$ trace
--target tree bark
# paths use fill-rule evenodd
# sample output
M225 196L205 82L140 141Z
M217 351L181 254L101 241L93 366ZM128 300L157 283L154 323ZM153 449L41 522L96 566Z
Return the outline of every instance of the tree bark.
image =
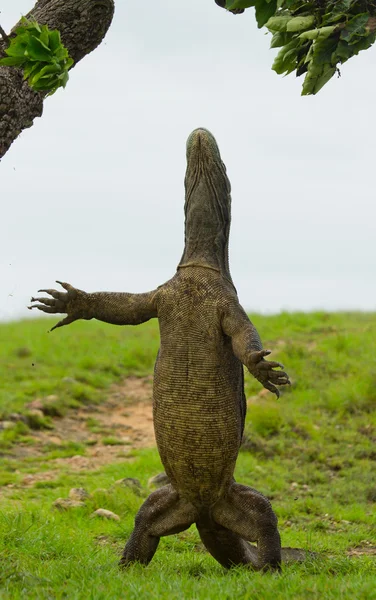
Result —
M67 47L69 54L74 60L75 64L92 51L101 43L112 21L114 10L114 0L38 0L35 6L26 16L34 18L38 23L47 25L51 29L58 29L61 35L62 43ZM24 129L32 126L34 118L42 116L45 92L34 92L23 78L22 70L14 67L0 66L0 161L13 142ZM7 46L6 41L0 40L0 56L5 56L4 51Z

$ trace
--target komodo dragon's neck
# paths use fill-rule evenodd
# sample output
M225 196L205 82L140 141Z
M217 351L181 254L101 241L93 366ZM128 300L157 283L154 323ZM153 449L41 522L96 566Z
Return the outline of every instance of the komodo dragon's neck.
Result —
M200 128L193 131L187 141L187 166L185 180L185 248L178 268L193 266L205 267L219 271L222 275L232 283L229 267L228 252L229 235L231 216L231 187L220 154L215 138L206 129Z

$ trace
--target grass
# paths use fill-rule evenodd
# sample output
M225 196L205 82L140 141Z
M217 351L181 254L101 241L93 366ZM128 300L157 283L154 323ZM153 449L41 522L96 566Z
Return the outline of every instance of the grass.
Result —
M278 516L283 545L305 547L319 554L318 558L287 567L281 576L263 575L238 568L226 573L204 550L194 527L181 534L162 539L156 556L146 569L136 565L123 574L117 569L118 556L131 531L135 513L148 493L147 480L163 469L155 449L136 451L119 444L120 462L103 466L95 471L72 471L70 457L85 455L87 446L78 440L47 446L37 455L28 455L27 449L33 445L32 429L52 426L57 416L79 405L101 402L110 383L130 375L150 375L158 346L158 325L153 322L137 328L116 328L95 322L79 323L50 335L44 334L54 321L40 320L0 325L0 367L3 379L0 394L0 420L9 424L0 433L0 599L119 599L124 598L261 599L376 599L376 528L376 482L375 475L376 445L376 314L286 314L252 318L261 333L265 346L273 349L272 357L285 364L293 383L276 402L270 394L260 394L260 385L246 375L246 394L250 399L244 443L237 465L236 478L268 495ZM52 507L58 497L66 497L72 487L83 487L91 494L84 506L62 511ZM37 398L52 409L46 423L30 420L29 403ZM121 517L119 522L91 517L96 508L107 508ZM115 483L128 476L141 481L141 491ZM103 440L116 448L118 441L115 435L109 435ZM93 418L86 423L89 430L96 430L98 424Z

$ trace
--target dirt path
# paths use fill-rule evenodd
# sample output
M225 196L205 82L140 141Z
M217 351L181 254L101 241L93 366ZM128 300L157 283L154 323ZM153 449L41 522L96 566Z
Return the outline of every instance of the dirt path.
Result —
M48 445L52 450L55 444L57 448L70 442L85 444L86 448L85 456L79 455L67 458L57 458L51 462L57 466L62 464L69 465L69 470L95 469L102 465L123 460L129 450L155 446L152 409L152 377L143 378L129 377L121 383L111 386L105 401L98 405L84 406L76 410L71 410L66 416L53 419L54 428L50 430L33 431L31 435L34 439L34 445L18 444L14 451L17 458L43 456ZM29 477L29 484L33 483L40 478L47 479L48 473L43 473ZM33 408L33 402L29 407Z

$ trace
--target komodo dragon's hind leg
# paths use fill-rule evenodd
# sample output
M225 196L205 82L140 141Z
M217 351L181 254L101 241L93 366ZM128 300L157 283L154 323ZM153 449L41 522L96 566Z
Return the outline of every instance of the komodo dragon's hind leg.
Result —
M237 545L238 551L246 551L240 564L250 563L257 569L264 569L279 570L281 566L281 546L280 537L277 527L277 518L273 511L269 500L260 493L249 487L235 483L233 483L225 496L212 508L212 517L216 523L232 532L244 540L257 543L257 550L245 544L238 540ZM254 551L257 551L256 561Z
M151 494L143 504L136 516L134 529L124 549L122 557L120 561L120 566L124 567L134 562L139 562L147 565L153 557L158 545L160 537L174 534L185 530L197 520L197 510L188 502L180 498L178 494L171 485L166 485Z
M228 568L240 565L244 565L253 566L256 570L258 567L258 551L256 547L252 546L238 535L232 531L213 522L202 522L200 519L196 524L200 537L205 547L208 551L223 567Z

